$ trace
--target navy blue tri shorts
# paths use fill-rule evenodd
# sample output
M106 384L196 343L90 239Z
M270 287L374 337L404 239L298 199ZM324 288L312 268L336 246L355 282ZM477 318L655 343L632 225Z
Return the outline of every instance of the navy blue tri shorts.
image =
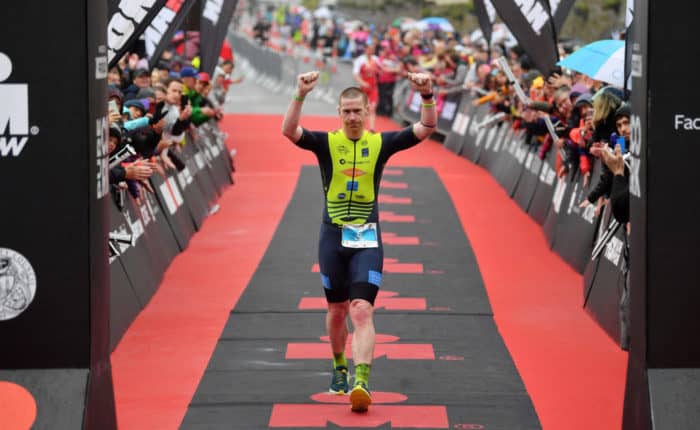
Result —
M379 225L377 231L379 242L379 248L346 248L341 245L341 228L334 225L322 223L320 232L319 247L319 261L322 283L328 303L337 303L355 299L364 299L373 305L382 281L383 257L383 250Z

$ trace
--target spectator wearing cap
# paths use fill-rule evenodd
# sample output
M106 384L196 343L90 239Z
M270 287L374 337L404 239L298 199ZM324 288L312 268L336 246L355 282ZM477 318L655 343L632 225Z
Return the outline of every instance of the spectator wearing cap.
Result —
M150 85L150 74L148 70L143 68L139 68L134 72L132 84L127 87L124 91L124 97L125 101L137 98L137 94L140 89L144 88L148 88Z
M130 112L130 116L131 120L140 118L146 116L147 110L144 104L141 100L136 99L132 99L124 103L125 108L127 108Z
M181 69L180 73L180 77L184 85L183 91L183 95L188 95L189 91L194 88L197 79L198 71L192 67L188 66Z
M140 89L146 88L150 87L151 83L151 75L147 68L140 68L135 71L133 81L134 85L135 85Z
M155 91L152 86L147 88L142 88L137 92L136 97L137 99L141 100L144 105L146 109L147 113L153 113L151 107L155 107L156 101ZM159 83L155 85L160 85Z
M196 127L217 116L217 111L211 107L211 104L205 95L211 85L209 73L202 72L197 75L198 76L192 89L188 92L187 96L192 109L191 121Z

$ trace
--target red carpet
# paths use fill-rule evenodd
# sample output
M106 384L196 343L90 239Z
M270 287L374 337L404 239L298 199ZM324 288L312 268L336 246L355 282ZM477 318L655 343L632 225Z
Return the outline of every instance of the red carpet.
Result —
M230 146L237 149L235 183L220 200L221 210L205 222L186 250L172 263L157 294L129 329L112 356L119 429L177 429L203 373L228 315L259 263L292 194L302 164L315 164L314 156L295 147L280 135L281 117L236 115L227 117L221 127L231 135ZM450 153L437 143L427 142L392 159L389 166L429 166L435 169L448 190L476 254L501 333L528 390L545 430L611 429L620 428L626 357L581 308L582 278L549 250L539 226L530 220L484 170ZM340 125L336 118L305 118L302 123L311 129L330 129ZM378 129L396 128L388 120L378 119Z

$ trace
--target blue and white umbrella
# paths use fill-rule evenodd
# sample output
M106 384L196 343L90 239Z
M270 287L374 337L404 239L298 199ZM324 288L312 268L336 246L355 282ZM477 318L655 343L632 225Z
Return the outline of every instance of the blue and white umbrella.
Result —
M430 30L440 30L444 32L454 32L455 30L449 20L443 17L427 17L420 20L417 25L421 31Z
M587 75L596 80L600 81L623 88L624 81L625 42L622 40L602 40L585 45L557 63L558 65Z

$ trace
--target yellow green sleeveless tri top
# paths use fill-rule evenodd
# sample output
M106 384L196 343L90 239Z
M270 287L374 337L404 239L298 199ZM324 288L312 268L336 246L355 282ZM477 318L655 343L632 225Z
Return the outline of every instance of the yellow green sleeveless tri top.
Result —
M325 198L325 205L323 219L325 223L337 225L350 224L361 224L378 221L377 197L383 169L390 156L399 151L415 146L419 142L410 126L398 131L375 133L365 131L358 140L349 139L342 129L329 132L312 132L304 129L302 136L295 145L314 152L318 160L322 178Z

